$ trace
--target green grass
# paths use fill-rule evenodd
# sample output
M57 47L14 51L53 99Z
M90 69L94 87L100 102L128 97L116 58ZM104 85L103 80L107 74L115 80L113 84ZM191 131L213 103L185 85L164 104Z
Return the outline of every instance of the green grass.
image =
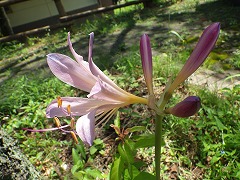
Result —
M97 39L96 44L102 39L106 39L105 43L114 42L117 37L119 40L108 50L96 47L94 53L94 62L122 88L134 94L141 96L146 96L147 92L143 79L139 51L139 33L145 30L149 32L154 53L153 62L155 90L157 94L161 93L169 77L174 77L188 57L203 28L201 23L194 21L195 17L203 18L203 9L211 6L221 6L223 2L211 1L195 3L190 1L182 3L178 2L172 6L166 1L157 5L157 8L143 10L143 6L135 6L115 11L115 15L105 15L100 19L94 17L81 25L77 24L67 29L46 32L42 37L28 37L25 42L14 41L0 44L2 61L0 61L1 77L7 78L1 81L0 88L0 109L1 127L19 141L20 147L33 164L49 179L57 179L61 176L70 177L81 169L82 173L87 172L89 178L93 178L91 174L99 175L98 168L102 169L102 176L105 177L109 170L109 166L103 165L105 161L112 163L106 157L113 153L116 154L116 143L111 141L96 141L93 149L76 146L70 136L60 132L34 133L25 132L21 128L33 128L37 129L55 127L53 120L45 118L45 110L48 104L58 96L85 96L86 94L63 83L53 76L45 66L39 68L34 66L26 70L24 66L16 66L27 61L32 62L40 55L43 59L49 52L56 52L70 55L66 43L67 31L71 31L71 37L77 52L87 55L87 33L94 31ZM214 93L202 88L183 85L173 97L171 103L174 104L189 94L201 96L202 108L197 115L187 119L176 118L172 116L167 116L163 123L165 144L163 148L162 165L162 175L167 179L173 164L177 165L180 179L235 179L239 179L240 158L239 149L240 145L239 130L240 126L239 117L240 87L236 86L232 89L224 89ZM204 66L208 68L215 67L211 63L215 60L221 63L223 69L226 64L235 69L239 69L239 45L233 40L237 34L235 30L237 23L234 14L227 19L232 21L222 21L222 32L216 48ZM151 114L144 106L134 105L120 110L122 127L129 127L139 125L147 127L147 133L154 133ZM153 172L153 160L154 152L152 148L141 148L136 155L146 163L144 167L148 172ZM170 25L179 19L184 20L187 25L175 30L186 42L181 41L177 36L171 33ZM108 125L102 129L101 138L105 138L114 131ZM216 10L210 13L208 21L216 21L214 14L219 14ZM61 167L64 163L69 167L66 171ZM226 6L227 11L230 7L236 12L236 7ZM130 42L122 41L126 37ZM157 27L156 23L160 26L155 29L150 27ZM75 156L77 152L79 159ZM195 23L197 28L193 27ZM138 25L147 25L142 27Z

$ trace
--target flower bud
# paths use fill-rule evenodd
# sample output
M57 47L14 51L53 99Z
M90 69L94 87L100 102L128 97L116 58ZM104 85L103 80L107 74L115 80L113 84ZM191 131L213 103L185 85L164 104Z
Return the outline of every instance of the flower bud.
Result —
M175 115L173 116L182 117L188 117L193 115L199 111L201 105L200 98L196 96L190 96L188 97L174 106L174 107L169 108L165 110L165 113Z
M150 40L147 34L145 34L141 36L140 43L140 52L142 64L143 71L145 80L147 85L148 91L150 95L153 95L153 91L152 74L152 53L151 49Z
M207 27L204 31L197 44L195 48L191 54L189 58L181 70L178 74L176 78L168 90L171 95L173 92L177 87L179 85L183 82L192 74L196 71L205 60L213 48L214 47L219 35L220 29L220 23L213 23L213 24Z

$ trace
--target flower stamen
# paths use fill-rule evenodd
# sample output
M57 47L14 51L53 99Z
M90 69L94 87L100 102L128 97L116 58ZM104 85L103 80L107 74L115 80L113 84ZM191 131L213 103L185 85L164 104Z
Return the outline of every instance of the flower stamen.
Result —
M67 107L67 111L70 116L71 114L71 106L69 104Z
M54 120L57 127L60 128L61 126L60 120L56 117L54 117Z
M70 123L70 127L73 129L75 129L75 120L72 116Z
M78 144L78 140L74 131L69 132L71 133L72 137L74 140L76 144Z
M58 97L57 98L58 108L62 107L62 100L60 96Z
M102 113L98 118L97 116L96 120L102 119L97 123L97 126L101 124L102 124L101 127L101 128L106 125L107 122L111 119L113 115L117 112L118 108L116 108L112 109L111 111L109 111ZM105 122L104 123L104 124L101 123Z

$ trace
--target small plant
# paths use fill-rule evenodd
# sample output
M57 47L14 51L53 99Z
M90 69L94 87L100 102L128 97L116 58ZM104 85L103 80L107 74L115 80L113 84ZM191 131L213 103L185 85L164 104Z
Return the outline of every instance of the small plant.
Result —
M90 164L94 163L93 162L94 155L97 151L101 151L103 148L103 141L99 139L96 139L91 147L89 151L90 156L88 158L87 153L85 150L84 144L81 142L79 142L81 143L76 145L76 148L72 148L73 166L71 169L71 172L74 178L81 180L92 180L104 178L103 174L97 169L92 167L94 166Z

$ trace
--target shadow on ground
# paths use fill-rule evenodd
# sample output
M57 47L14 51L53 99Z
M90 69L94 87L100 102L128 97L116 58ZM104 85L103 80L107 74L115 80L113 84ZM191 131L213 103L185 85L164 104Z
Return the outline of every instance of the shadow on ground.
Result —
M104 24L104 28L108 31L103 35L95 31L94 59L96 63L102 69L111 67L116 58L119 53L127 54L128 50L134 45L138 45L140 37L143 33L147 33L150 37L156 54L165 51L172 51L169 48L169 44L178 45L182 45L178 38L169 32L173 30L187 38L195 36L199 37L203 29L208 25L216 21L221 22L221 27L225 34L224 39L220 42L218 42L218 48L230 53L235 49L239 48L240 34L238 30L240 27L240 6L235 6L228 2L219 0L205 3L196 3L190 10L187 4L183 2L172 5L158 5L152 9L136 9L136 11L132 12L123 13L115 17L108 18L108 22ZM35 54L36 48L29 57L29 54L24 57L16 57L11 60L2 59L2 62L7 61L0 66L0 84L7 80L13 78L19 74L27 74L47 67L45 57L49 50L40 51L42 52ZM73 43L77 52L87 58L87 47L88 39L87 34L84 38L80 38ZM115 31L113 34L111 30L116 24L125 24L124 29ZM64 52L68 51L66 42L63 42L62 47L57 49L57 52ZM99 23L96 29L103 30L103 24Z

